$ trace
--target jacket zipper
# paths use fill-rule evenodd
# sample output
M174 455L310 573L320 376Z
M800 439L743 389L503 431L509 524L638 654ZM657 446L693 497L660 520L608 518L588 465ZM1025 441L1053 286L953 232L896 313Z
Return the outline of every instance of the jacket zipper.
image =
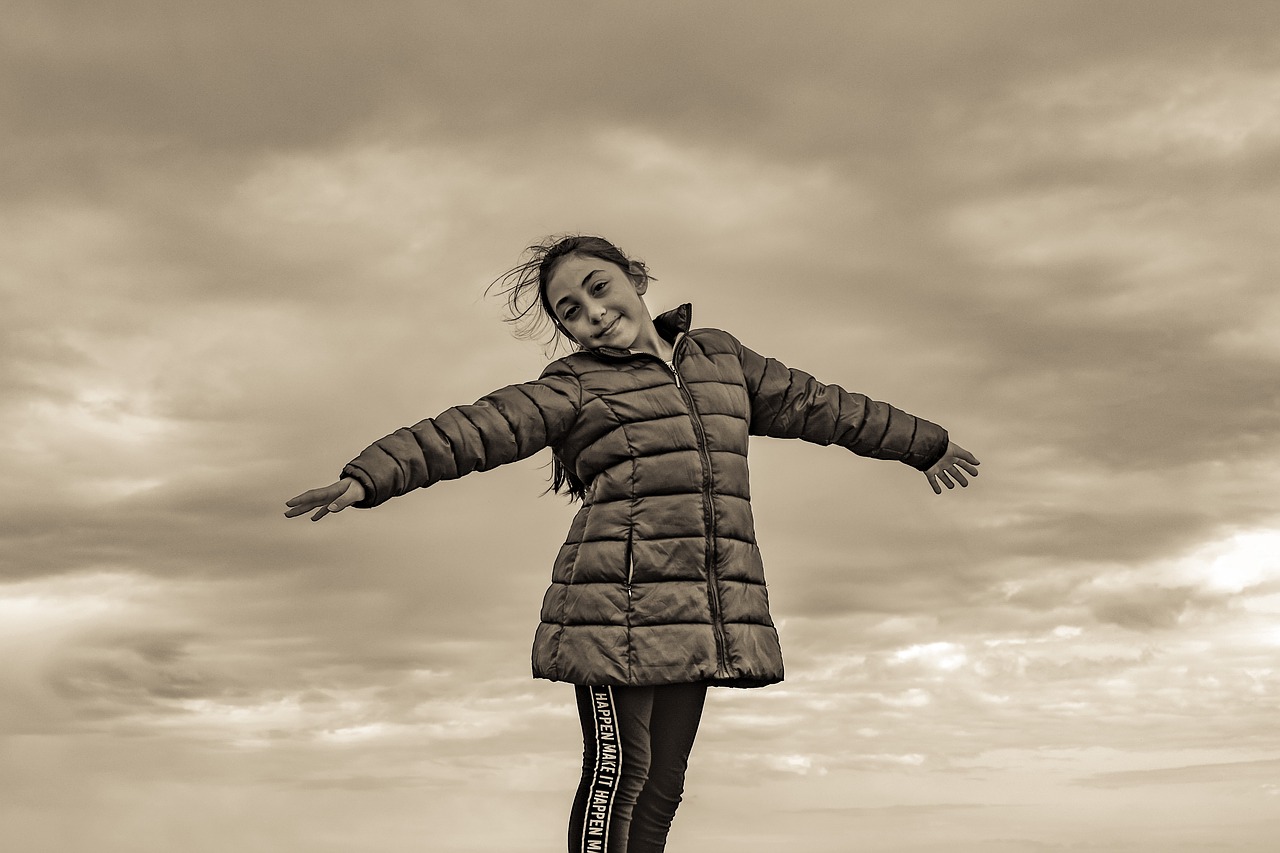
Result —
M627 679L630 684L632 680L634 653L634 643L631 631L634 605L633 598L634 552L634 528L629 528L627 533L626 552L626 579L624 586L627 598L627 610L625 615L628 638L626 659L627 665Z
M632 602L633 592L634 561L633 552L633 533L629 531L628 535L626 553L626 580L624 586L627 595L629 608Z
M727 675L726 642L724 634L723 619L714 566L714 555L716 536L716 521L714 505L711 495L711 462L707 445L705 428L697 411L691 394L681 379L677 365L677 354L685 339L682 333L673 350L671 366L677 386L684 398L694 428L703 469L702 493L705 525L707 529L707 542L705 564L709 601L712 611L713 627L717 650L717 677Z

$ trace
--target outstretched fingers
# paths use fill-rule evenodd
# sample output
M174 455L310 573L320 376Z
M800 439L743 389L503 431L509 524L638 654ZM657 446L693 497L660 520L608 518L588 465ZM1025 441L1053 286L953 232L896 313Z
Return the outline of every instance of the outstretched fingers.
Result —
M940 495L943 492L939 481L946 486L948 490L954 489L955 485L951 478L950 474L954 474L963 486L968 484L961 476L952 469L944 469L935 474L931 473L926 474L930 485L935 493Z
M974 478L978 475L976 459L966 452L965 455L972 459L972 464L957 456L945 461L949 463L942 467L934 469L926 473L928 481L935 494L941 494L943 485L950 491L958 485L964 489L970 484L965 472Z
M346 490L343 483L339 481L328 486L307 491L288 500L285 505L291 508L285 512L285 516L290 518L299 516L314 510L318 511L311 517L314 522L332 511L337 511L345 507L336 507L330 510L330 505L335 503L343 494Z

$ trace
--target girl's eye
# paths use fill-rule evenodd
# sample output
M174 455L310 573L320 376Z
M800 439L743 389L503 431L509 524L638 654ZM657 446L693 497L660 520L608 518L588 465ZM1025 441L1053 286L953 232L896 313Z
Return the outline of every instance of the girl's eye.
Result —
M577 311L577 307L575 305L564 310L563 315L563 320L568 321L572 319L576 315Z
M608 284L607 280L601 280L596 282L592 289L593 293L598 294L602 292Z

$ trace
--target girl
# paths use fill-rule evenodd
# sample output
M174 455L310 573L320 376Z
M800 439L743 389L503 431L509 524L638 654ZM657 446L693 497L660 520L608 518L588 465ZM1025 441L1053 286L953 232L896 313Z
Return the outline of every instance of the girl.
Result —
M553 567L532 650L533 675L574 684L584 739L583 772L568 826L570 853L660 853L681 797L685 770L708 686L758 687L783 680L783 663L768 601L749 501L747 455L749 434L839 445L860 455L901 461L924 472L936 495L976 475L979 462L936 425L761 356L718 328L692 329L690 304L652 318L643 298L651 278L645 265L598 236L572 236L530 247L528 260L495 281L506 295L515 322L547 320L577 351L548 365L538 380L505 388L379 439L345 467L338 482L289 499L287 517L313 512L313 522L349 506L372 507L417 488L527 457L545 447L553 448L552 488L582 502Z

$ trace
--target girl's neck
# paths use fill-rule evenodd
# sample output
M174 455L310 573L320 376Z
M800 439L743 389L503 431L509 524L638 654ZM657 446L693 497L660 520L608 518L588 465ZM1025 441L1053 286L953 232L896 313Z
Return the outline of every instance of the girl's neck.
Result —
M670 361L673 356L673 344L668 342L659 335L655 326L651 322L646 329L641 332L630 348L634 352L644 352L655 356L664 361Z

